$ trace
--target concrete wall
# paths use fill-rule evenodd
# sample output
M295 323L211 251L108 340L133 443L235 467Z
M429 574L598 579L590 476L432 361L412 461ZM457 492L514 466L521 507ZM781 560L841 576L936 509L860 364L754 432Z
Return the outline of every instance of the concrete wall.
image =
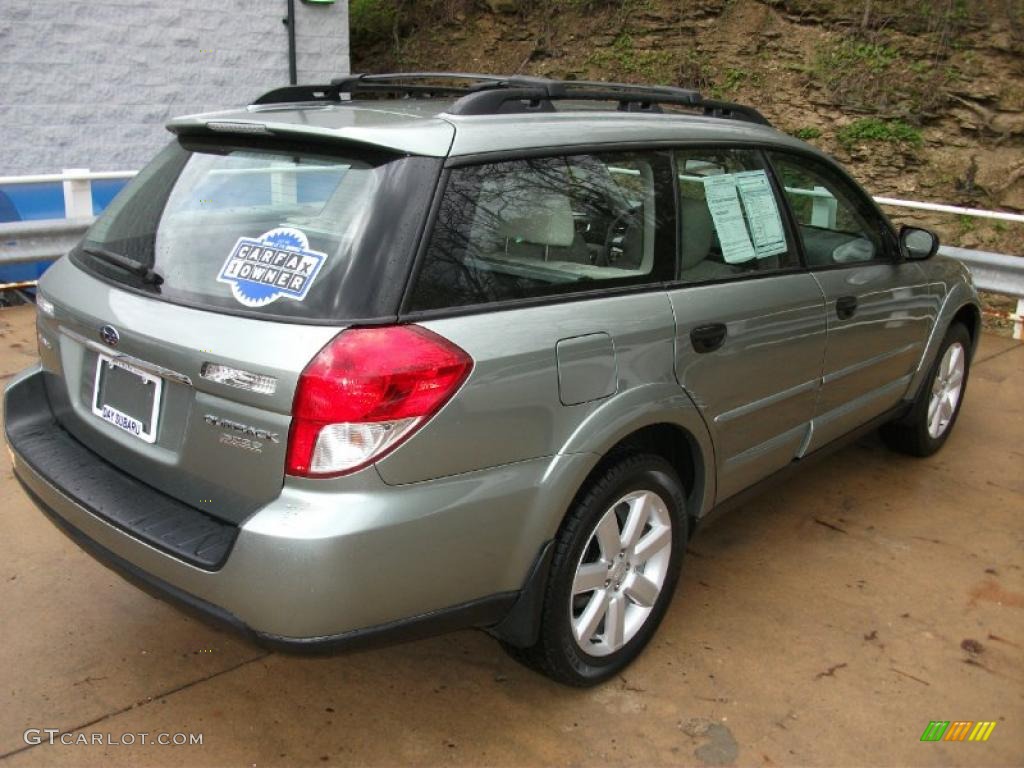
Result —
M87 167L96 171L140 168L170 137L162 125L173 116L246 104L265 90L288 83L286 0L0 0L0 175L54 172L71 167ZM349 72L347 1L324 6L308 5L296 0L299 83L319 81Z

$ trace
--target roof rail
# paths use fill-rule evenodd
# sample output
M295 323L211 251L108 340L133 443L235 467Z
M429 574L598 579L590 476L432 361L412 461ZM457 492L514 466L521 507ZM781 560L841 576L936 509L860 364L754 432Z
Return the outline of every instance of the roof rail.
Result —
M648 113L660 113L662 104L699 110L706 116L741 120L769 126L767 119L753 107L703 97L698 91L668 86L589 81L561 80L519 75L500 75L448 72L411 72L370 75L365 73L333 79L329 85L301 85L284 87L268 92L254 101L254 105L295 102L341 101L355 99L362 95L424 98L457 97L447 112L453 115L488 115L492 114L555 111L555 101L596 101L617 103L620 111Z

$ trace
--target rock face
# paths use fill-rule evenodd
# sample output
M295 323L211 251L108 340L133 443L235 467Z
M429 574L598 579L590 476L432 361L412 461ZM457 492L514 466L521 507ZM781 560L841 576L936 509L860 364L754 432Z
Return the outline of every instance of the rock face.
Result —
M1024 8L1020 1L968 4L963 14L931 13L916 0L873 3L865 24L863 2L825 2L821 0L696 0L684 3L667 0L621 3L594 0L544 3L533 0L464 0L465 17L445 28L412 14L398 62L391 47L355 48L356 69L375 72L390 68L453 69L667 84L696 88L711 96L756 105L779 129L801 136L842 160L872 193L967 206L1024 211L1024 24L1011 11ZM987 249L1024 253L1022 226L919 213L894 208L893 219L936 227L947 243L969 238ZM887 138L844 138L843 129L866 117L900 128Z

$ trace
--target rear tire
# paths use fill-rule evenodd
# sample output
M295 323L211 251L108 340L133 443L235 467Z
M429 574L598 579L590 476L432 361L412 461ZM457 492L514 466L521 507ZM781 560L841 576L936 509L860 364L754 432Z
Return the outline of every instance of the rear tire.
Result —
M570 510L555 540L554 553L545 593L538 641L529 648L504 647L514 659L564 684L580 687L593 686L617 674L638 656L659 626L675 588L688 535L683 488L675 471L660 455L638 454L618 459L587 486Z
M948 438L956 422L965 394L970 365L971 338L963 324L956 323L949 328L933 365L909 413L905 416L882 427L880 433L887 446L896 451L919 457L927 457L938 451Z

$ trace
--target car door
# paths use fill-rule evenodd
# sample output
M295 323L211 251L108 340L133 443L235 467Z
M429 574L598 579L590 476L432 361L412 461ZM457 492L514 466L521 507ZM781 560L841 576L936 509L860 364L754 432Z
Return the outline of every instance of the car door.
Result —
M928 282L919 265L901 260L895 235L870 198L842 172L822 159L774 151L768 154L787 198L801 241L807 265L825 296L828 331L821 387L814 416L812 435L803 451L810 452L895 407L906 393L935 318L935 305Z
M676 377L702 412L715 445L718 486L716 500L721 501L793 461L809 436L821 376L826 334L823 295L816 280L800 264L795 237L784 214L780 195L761 153L747 149L710 148L680 150L675 153L680 227L680 250L677 280L668 290L676 321Z

